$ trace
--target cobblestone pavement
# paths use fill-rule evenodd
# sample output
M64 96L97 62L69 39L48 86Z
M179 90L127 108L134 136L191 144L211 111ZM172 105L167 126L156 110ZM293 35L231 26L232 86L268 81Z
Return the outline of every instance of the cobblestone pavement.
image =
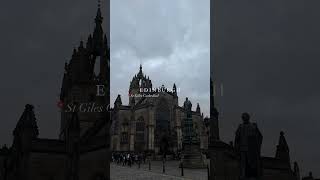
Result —
M117 165L113 163L111 165L111 180L207 180L207 170L205 169L184 169L184 175L182 178L181 174L181 170L179 167L179 162L177 161L167 161L165 165L165 173L163 173L162 161L152 161L151 164L151 170L149 170L149 167L148 163L144 164L141 164L140 168L138 168L138 165L133 165L132 167Z

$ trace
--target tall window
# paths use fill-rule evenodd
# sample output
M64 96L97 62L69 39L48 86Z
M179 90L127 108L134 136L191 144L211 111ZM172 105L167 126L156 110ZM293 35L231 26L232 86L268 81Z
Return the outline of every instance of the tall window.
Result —
M128 133L126 132L122 132L121 137L121 144L125 144L128 143Z
M144 119L141 115L141 117L139 117L136 123L136 132L135 139L136 137L135 142L135 150L141 152L144 150L145 144L145 124Z
M118 134L119 126L119 121L117 120L116 119L114 123L113 134Z
M128 120L129 119L125 118L122 123L121 133L122 131L121 136L120 143L123 144L127 144L129 142L128 139L129 138L128 135L128 124L129 126Z
M140 117L136 123L136 142L144 142L145 126L144 118L142 117Z
M157 107L156 112L156 129L155 140L157 144L160 144L161 140L164 136L170 136L170 112L167 101L165 99L161 99Z

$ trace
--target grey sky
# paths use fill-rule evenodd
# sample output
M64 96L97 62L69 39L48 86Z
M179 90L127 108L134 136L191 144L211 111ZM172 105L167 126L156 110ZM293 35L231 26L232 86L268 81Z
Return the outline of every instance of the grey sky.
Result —
M164 0L160 1L140 0L111 0L111 87L111 100L113 103L118 93L122 95L123 104L128 104L128 95L129 85L132 78L139 70L139 64L141 63L143 67L143 71L151 78L154 87L159 87L163 84L170 89L175 82L180 91L178 94L180 106L187 96L192 101L194 110L198 102L205 115L209 115L209 92L210 52L210 11L209 0L193 1L195 0Z
M220 124L222 138L227 141L233 140L235 131L241 120L241 113L247 111L252 115L252 121L256 121L264 136L262 154L269 156L274 156L279 136L279 132L283 130L290 148L291 161L298 161L303 177L311 170L316 177L320 177L320 146L319 141L320 113L319 109L320 95L319 77L320 57L320 26L318 22L320 17L320 1L310 0L306 1L294 0L270 0L266 1L238 0L218 1L217 22L217 59L211 64L217 87L221 82L224 86L224 97L217 97L217 105L221 115Z

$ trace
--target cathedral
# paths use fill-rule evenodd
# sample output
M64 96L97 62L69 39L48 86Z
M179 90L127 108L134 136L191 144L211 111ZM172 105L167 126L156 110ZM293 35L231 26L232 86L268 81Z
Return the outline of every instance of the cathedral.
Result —
M13 131L13 144L9 147L6 146L0 149L0 180L108 180L110 173L109 131L110 123L110 112L105 109L96 112L83 110L83 106L89 103L96 104L100 106L104 106L109 103L110 61L108 41L102 27L103 18L101 14L100 3L95 18L95 27L93 33L89 35L86 43L80 42L78 48L74 48L70 61L65 63L60 96L60 100L58 104L61 112L61 125L59 138L51 139L39 138L39 132L36 119L34 106L30 104L26 105L24 110ZM96 85L102 85L106 87L104 96L96 96ZM99 73L94 70L96 65L99 64Z
M175 83L171 89L167 88L163 85L154 89L151 79L144 73L141 64L138 72L133 77L130 83L128 92L129 96L128 98L129 102L127 105L123 104L121 95L118 95L115 101L112 115L111 136L111 150L114 152L147 152L156 155L165 153L168 154L179 153L182 149L184 123L183 123L186 118L186 110L184 106L179 106L178 95L178 90ZM208 129L204 120L203 113L201 113L200 105L198 103L196 107L192 112L192 116L193 126L196 137L200 142L200 149L204 151L208 150ZM189 99L187 97L184 104L189 103L192 105Z
M154 155L173 154L183 151L183 144L188 141L197 142L201 151L207 154L210 159L209 175L210 179L221 180L257 179L262 180L318 180L310 173L308 177L301 178L298 163L291 160L289 147L284 132L280 132L278 143L275 147L275 155L271 157L265 157L260 154L260 150L263 138L256 124L249 121L250 117L244 113L243 117L244 121L236 131L235 143L226 143L221 140L219 134L219 114L214 105L213 89L211 83L210 118L204 118L198 103L194 109L190 100L185 98L183 105L179 105L178 89L174 83L172 88L167 88L163 85L155 88L150 78L144 73L141 64L131 81L128 90L128 105L123 104L121 95L117 96L112 109L110 107L110 51L107 37L102 27L103 19L99 4L95 20L95 26L92 34L88 35L87 42L80 41L79 46L73 50L70 60L61 69L64 73L62 80L61 91L58 105L60 109L61 118L60 132L55 139L40 138L34 106L30 104L25 105L20 118L12 132L13 136L12 145L0 147L0 180L110 180L110 162L111 152L143 152ZM97 86L105 86L103 95L97 95ZM248 142L244 141L248 137L252 138Z

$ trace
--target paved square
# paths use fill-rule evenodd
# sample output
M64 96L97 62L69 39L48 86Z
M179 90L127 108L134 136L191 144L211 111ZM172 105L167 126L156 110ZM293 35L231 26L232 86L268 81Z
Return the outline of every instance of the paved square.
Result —
M182 178L181 174L181 170L179 167L179 162L177 161L167 161L165 165L165 173L162 173L163 169L161 161L152 161L151 164L151 169L149 172L149 167L148 163L144 164L141 164L140 168L138 168L138 165L134 165L131 167L118 165L114 163L111 164L111 180L207 180L207 170L205 169L184 169L184 175Z

